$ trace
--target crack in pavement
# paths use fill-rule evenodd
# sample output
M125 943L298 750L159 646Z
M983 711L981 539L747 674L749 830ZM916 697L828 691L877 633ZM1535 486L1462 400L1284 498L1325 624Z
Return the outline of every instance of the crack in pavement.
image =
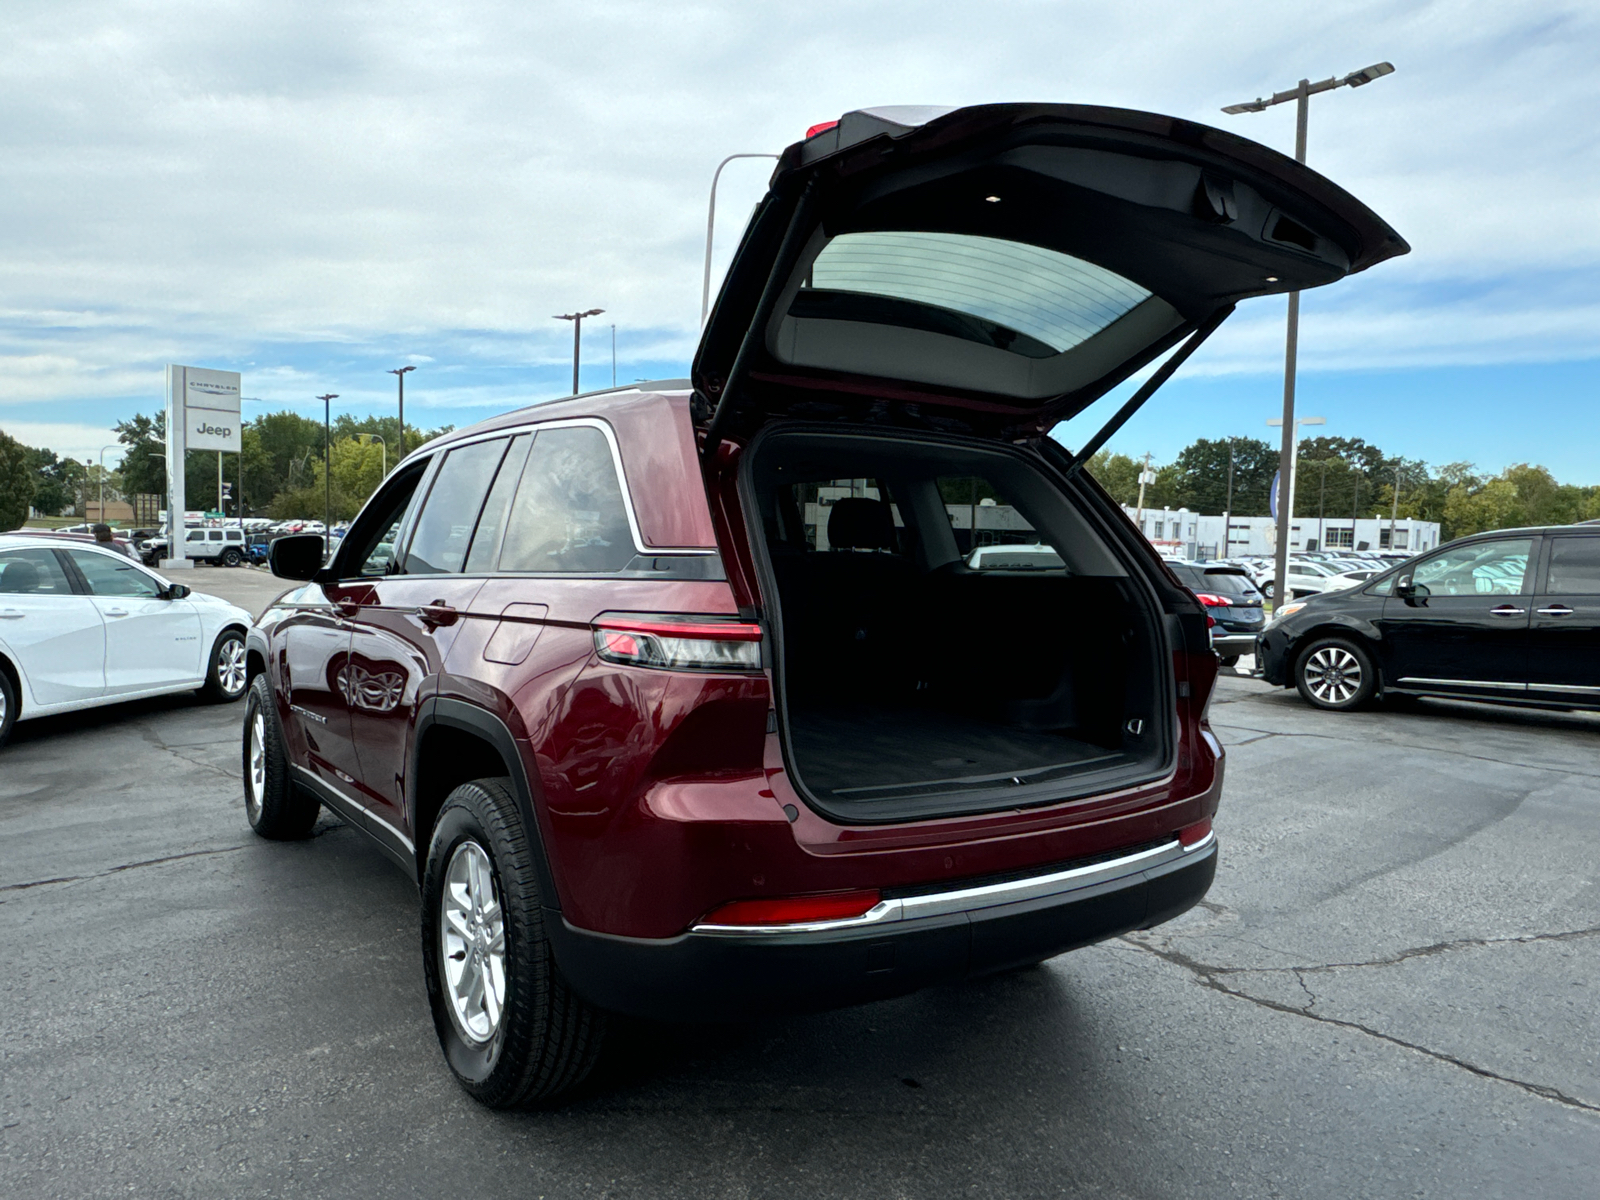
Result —
M144 867L160 865L192 858L225 854L244 849L242 844L237 846L200 850L119 865L103 871L80 875L57 877L14 884L0 885L0 893L18 891L56 884L68 883L104 877Z
M1221 721L1211 721L1214 728L1257 734L1263 737L1284 736L1312 738L1343 743L1359 743L1366 746L1377 744L1387 747L1419 752L1446 754L1453 758L1484 762L1499 766L1509 766L1524 770L1545 772L1586 779L1600 778L1600 772L1536 763L1512 761L1487 755L1469 753L1457 747L1444 747L1434 744L1413 744L1401 741L1380 741L1375 743L1369 738L1298 730L1294 731L1267 730ZM1235 746L1249 744L1262 738L1258 737L1245 742L1234 742Z
M1600 1105L1570 1095L1557 1088L1511 1077L1469 1061L1384 1032L1359 1022L1311 1012L1309 1006L1302 1008L1257 996L1223 983L1219 976L1245 969L1213 967L1176 950L1159 948L1124 936L1118 940L1137 950L1141 950L1188 971L1202 986L1226 996L1236 998L1266 1009L1353 1031L1464 1070L1480 1077L1508 1084L1529 1093L1580 1111L1600 1114ZM1564 935L1541 935L1527 940L1540 940ZM1311 996L1309 989L1301 979L1301 987Z
M1410 948L1388 957L1364 961L1303 965L1291 967L1214 967L1216 974L1262 973L1286 971L1311 974L1340 970L1391 966L1414 958L1429 957L1459 949L1487 947L1501 945L1530 944L1547 941L1565 941L1600 936L1600 926L1543 934L1517 935L1494 938L1473 937L1435 943L1427 946Z

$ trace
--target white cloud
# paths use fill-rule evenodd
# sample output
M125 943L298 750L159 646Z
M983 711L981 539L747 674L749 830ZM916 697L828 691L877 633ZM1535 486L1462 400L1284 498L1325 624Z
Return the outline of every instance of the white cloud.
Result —
M1600 10L1588 4L1340 3L1273 11L1181 3L806 4L594 2L581 6L510 2L405 4L160 2L109 6L88 0L12 1L0 16L0 239L0 404L159 394L161 363L259 358L246 389L263 397L326 385L306 346L390 349L393 362L502 364L559 366L571 345L550 314L595 304L636 337L635 359L687 360L697 333L705 197L712 166L729 151L779 149L815 121L873 103L1065 99L1157 109L1221 125L1285 149L1292 138L1292 107L1230 119L1219 105L1390 58L1398 72L1368 88L1318 97L1311 118L1311 163L1371 203L1413 242L1414 254L1307 303L1306 367L1522 360L1596 354L1600 222L1593 220L1600 146L1587 120L1599 93ZM1195 370L1267 371L1282 360L1269 302L1240 316L1195 363ZM724 174L717 258L720 271L770 167L740 162ZM1505 285L1530 271L1560 278L1560 302ZM299 365L273 366L273 346Z

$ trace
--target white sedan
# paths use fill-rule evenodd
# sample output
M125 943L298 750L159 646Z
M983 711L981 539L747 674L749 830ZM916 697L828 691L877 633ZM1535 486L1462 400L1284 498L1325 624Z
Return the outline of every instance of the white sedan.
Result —
M5 742L15 721L161 694L196 690L213 702L232 702L244 695L247 674L244 636L252 617L242 608L172 583L125 557L75 540L0 535L0 746Z

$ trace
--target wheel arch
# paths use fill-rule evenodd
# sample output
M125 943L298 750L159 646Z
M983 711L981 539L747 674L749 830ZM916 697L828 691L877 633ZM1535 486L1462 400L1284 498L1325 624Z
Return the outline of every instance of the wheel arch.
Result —
M420 887L433 827L449 793L462 783L485 777L508 777L529 838L543 903L547 908L559 910L560 903L536 810L534 791L510 730L495 714L464 701L436 697L424 702L418 715L408 764L410 824L414 842L416 877Z
M1377 693L1381 694L1384 689L1385 674L1381 650L1383 643L1381 632L1369 622L1347 620L1326 620L1312 627L1295 639L1287 656L1286 686L1291 688L1296 685L1300 664L1310 647L1324 638L1337 637L1356 642L1368 655L1377 678Z
M5 650L0 649L0 674L4 674L10 682L15 700L16 712L13 718L13 724L22 717L24 709L24 691L20 671Z

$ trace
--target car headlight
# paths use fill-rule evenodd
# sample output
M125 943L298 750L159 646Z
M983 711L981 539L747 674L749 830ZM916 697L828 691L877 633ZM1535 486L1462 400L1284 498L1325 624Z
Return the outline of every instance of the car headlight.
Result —
M1300 611L1306 607L1306 602L1292 602L1275 609L1273 615L1271 624L1274 624Z

